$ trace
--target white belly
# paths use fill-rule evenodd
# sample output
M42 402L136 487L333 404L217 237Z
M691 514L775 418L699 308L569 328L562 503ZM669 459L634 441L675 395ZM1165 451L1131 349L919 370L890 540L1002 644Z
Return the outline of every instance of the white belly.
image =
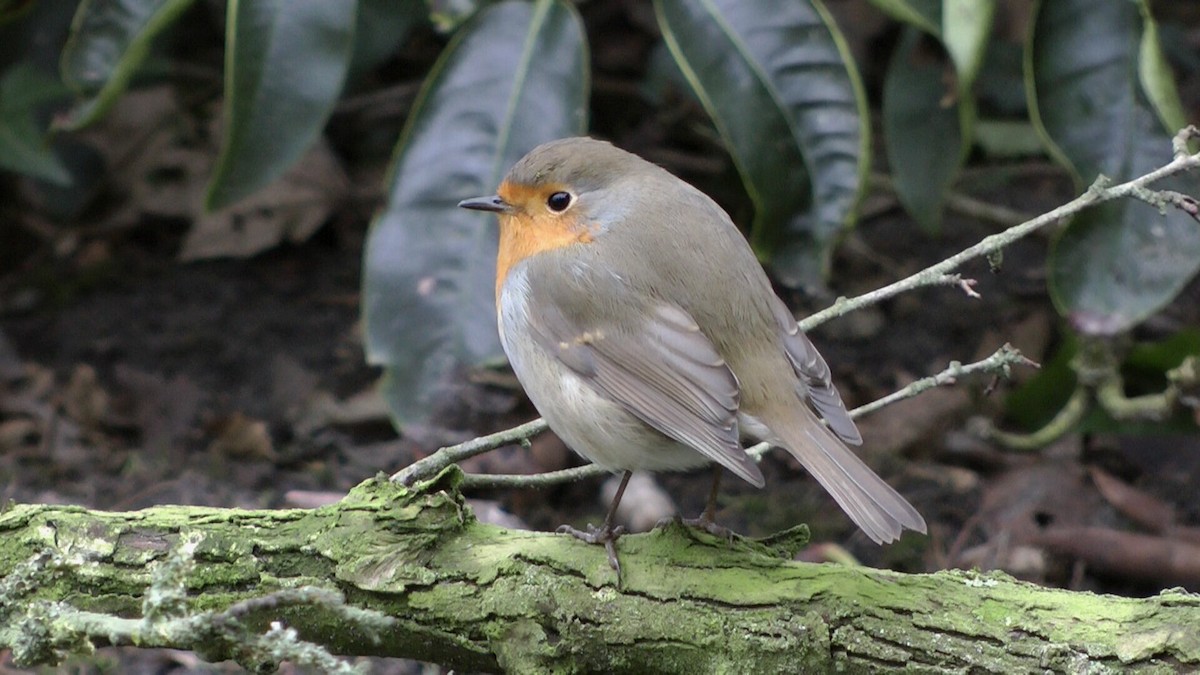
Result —
M709 464L709 460L697 451L673 440L647 425L619 404L608 399L582 378L574 373L534 341L527 328L527 287L522 269L511 273L502 290L498 315L498 326L502 344L512 367L530 399L553 431L573 450L594 463L611 470L689 470Z

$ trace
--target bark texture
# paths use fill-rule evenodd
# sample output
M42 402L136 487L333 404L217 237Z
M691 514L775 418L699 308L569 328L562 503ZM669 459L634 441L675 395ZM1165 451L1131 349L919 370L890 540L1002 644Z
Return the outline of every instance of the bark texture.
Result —
M951 571L919 575L790 561L791 553L807 539L803 527L766 541L726 541L676 526L619 540L624 575L619 586L601 548L551 534L507 530L475 522L457 489L461 474L454 468L410 490L379 478L362 484L336 505L310 510L258 511L163 506L137 512L113 513L59 506L12 506L0 514L0 645L25 662L49 662L108 643L195 649L209 659L232 658L259 667L281 658L247 642L285 626L333 653L400 656L439 663L465 671L550 672L887 672L1173 672L1200 669L1200 597L1177 589L1141 600L1041 588L1000 574Z

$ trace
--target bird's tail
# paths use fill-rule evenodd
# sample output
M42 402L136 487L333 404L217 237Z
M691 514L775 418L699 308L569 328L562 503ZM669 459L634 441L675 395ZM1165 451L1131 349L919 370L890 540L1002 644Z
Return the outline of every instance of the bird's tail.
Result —
M793 408L773 419L763 421L778 436L778 440L833 497L846 514L876 543L889 543L898 539L904 528L926 533L926 522L909 502L884 481L839 439L807 407L798 412Z

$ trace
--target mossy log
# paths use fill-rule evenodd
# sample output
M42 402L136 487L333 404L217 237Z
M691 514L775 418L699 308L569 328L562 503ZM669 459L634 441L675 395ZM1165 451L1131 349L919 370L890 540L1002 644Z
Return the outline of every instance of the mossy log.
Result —
M194 649L209 659L233 658L260 669L289 654L248 647L248 638L291 627L301 639L338 654L402 656L468 671L547 672L887 672L1173 672L1200 669L1200 596L1173 590L1142 600L1042 588L1001 574L955 571L913 575L845 566L793 562L790 554L806 537L802 528L767 541L727 541L678 526L621 538L619 546L623 569L620 584L602 549L560 535L508 530L475 521L457 488L461 474L454 468L411 490L382 479L368 480L335 505L311 510L254 511L168 506L121 514L67 506L10 506L0 516L0 643L23 662L51 662L105 644L130 644Z

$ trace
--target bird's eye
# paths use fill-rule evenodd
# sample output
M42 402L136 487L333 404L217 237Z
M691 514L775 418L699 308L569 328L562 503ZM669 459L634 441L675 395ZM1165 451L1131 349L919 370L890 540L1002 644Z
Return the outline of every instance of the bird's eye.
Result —
M547 205L550 210L557 213L562 212L568 208L572 201L572 197L570 193L563 191L559 191L551 194L547 199Z

